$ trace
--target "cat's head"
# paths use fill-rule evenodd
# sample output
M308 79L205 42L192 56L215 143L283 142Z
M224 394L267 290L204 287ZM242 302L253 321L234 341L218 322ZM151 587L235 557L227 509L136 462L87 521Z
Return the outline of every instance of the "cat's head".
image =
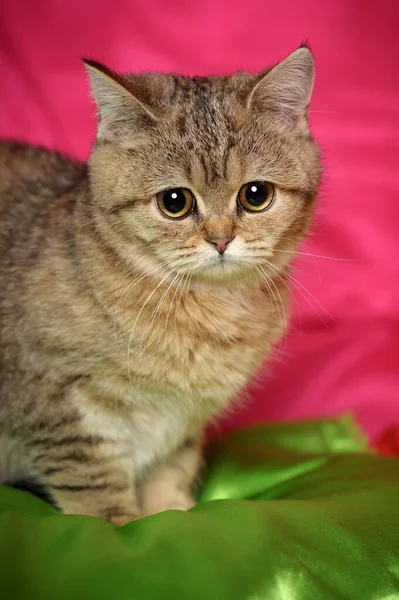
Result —
M99 119L97 141L90 160L90 174L97 224L127 262L139 262L147 268L190 274L194 278L206 280L245 279L245 274L282 269L290 260L308 225L320 179L320 160L318 148L310 134L308 126L308 109L314 81L314 62L309 48L301 47L276 66L257 75L239 73L229 77L201 77L189 78L172 75L151 74L122 76L97 63L86 61L98 110Z

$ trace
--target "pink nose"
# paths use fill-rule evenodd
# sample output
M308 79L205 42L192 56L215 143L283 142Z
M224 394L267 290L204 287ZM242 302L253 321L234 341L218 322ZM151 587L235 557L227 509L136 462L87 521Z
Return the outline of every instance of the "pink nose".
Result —
M216 247L216 250L222 255L225 251L226 250L228 245L234 238L235 237L229 236L225 236L223 237L213 238L207 239L208 242Z

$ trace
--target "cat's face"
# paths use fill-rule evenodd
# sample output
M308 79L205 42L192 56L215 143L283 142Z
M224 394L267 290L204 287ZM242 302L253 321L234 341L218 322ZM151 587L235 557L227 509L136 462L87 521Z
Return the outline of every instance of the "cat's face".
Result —
M308 131L306 113L313 83L313 61L309 51L302 48L266 75L256 76L241 74L227 78L185 78L155 75L122 78L97 65L89 65L100 118L98 142L91 158L91 177L94 195L104 218L101 225L111 240L116 238L124 255L127 259L130 251L153 268L155 263L176 274L183 273L198 279L219 280L236 278L253 273L278 271L289 262L308 224L320 177L319 151Z

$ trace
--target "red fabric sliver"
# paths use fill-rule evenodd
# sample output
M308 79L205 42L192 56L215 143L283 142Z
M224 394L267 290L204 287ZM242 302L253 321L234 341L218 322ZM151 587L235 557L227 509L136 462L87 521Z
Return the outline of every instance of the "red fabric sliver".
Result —
M382 434L374 445L374 450L376 450L378 454L386 456L397 457L399 456L399 425L389 428Z

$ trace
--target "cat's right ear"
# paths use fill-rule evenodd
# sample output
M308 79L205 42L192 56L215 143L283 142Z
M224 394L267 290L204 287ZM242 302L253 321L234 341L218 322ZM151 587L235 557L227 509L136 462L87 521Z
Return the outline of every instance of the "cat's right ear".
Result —
M261 112L272 111L287 123L292 124L304 117L306 118L314 83L314 61L310 49L306 46L302 46L291 54L284 60L264 74L255 86L250 95L247 105L252 109Z
M83 59L91 83L92 93L97 106L98 125L97 134L97 139L118 142L127 136L141 132L158 121L150 108L136 98L132 89L130 81L100 63L90 60Z

